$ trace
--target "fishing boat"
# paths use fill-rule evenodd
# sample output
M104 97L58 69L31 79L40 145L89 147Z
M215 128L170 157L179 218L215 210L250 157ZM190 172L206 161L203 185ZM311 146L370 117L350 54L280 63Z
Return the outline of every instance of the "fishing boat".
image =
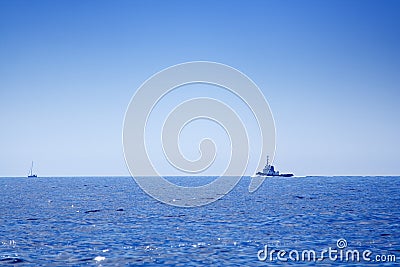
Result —
M279 171L275 171L274 166L269 164L269 158L267 155L267 162L262 172L257 172L256 175L262 176L266 176L277 177L275 176L282 177L292 177L293 175L294 174L288 173L280 174Z
M28 178L35 178L38 176L35 174L33 174L33 162L32 160L30 171L28 174Z

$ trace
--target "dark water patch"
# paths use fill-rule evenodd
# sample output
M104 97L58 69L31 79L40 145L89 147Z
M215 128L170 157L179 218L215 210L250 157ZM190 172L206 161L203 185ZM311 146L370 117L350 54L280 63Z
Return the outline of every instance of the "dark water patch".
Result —
M177 216L175 215L164 215L165 218L174 218Z
M10 264L15 264L27 262L27 261L21 258L15 257L4 257L6 258L1 258L0 261L1 263Z
M102 211L98 209L93 209L95 210L90 210L83 212L87 214L90 213L94 213Z
M94 260L93 258L84 258L80 259L77 259L78 262L86 262Z

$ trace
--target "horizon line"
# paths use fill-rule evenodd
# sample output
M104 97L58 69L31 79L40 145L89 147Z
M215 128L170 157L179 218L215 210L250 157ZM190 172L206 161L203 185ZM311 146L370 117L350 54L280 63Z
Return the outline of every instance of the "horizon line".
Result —
M104 178L109 177L132 178L134 177L131 175L67 175L55 176L51 175L39 176L35 177L19 176L0 176L0 178L28 178L32 179L39 178L76 178L95 177ZM313 177L400 177L400 174L392 174L376 175L372 174L364 175L353 175L355 174L349 175L330 175L313 174L309 175L295 175L292 177L288 177L290 178ZM219 175L162 175L162 177L219 177ZM242 177L249 177L253 178L253 175L242 175ZM148 175L143 175L139 177L155 177ZM271 176L270 177L266 176L265 178L275 178ZM229 175L233 177L237 175L235 175Z

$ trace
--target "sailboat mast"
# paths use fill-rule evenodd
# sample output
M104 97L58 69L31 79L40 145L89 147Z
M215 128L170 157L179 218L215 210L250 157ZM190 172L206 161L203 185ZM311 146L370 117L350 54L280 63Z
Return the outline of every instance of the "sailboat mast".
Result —
M33 160L31 164L30 174L32 177L33 165Z

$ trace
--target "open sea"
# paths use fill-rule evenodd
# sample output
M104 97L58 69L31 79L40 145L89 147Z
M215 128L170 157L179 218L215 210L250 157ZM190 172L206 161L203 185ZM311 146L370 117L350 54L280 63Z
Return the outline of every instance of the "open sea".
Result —
M161 203L146 195L131 177L86 177L40 178L0 178L0 265L31 266L118 266L141 265L198 266L246 266L325 265L391 266L400 264L400 177L314 177L292 178L267 178L261 187L254 193L248 193L249 177L244 177L232 191L221 199L206 206L194 208L178 208ZM359 252L360 260L345 259L339 256L355 250ZM170 177L175 181L206 180L211 177ZM317 260L308 257L304 250L316 252ZM336 250L331 257L327 254L321 256L322 250ZM280 253L282 260L277 259L279 250L286 250ZM369 254L365 259L361 257L363 253Z

